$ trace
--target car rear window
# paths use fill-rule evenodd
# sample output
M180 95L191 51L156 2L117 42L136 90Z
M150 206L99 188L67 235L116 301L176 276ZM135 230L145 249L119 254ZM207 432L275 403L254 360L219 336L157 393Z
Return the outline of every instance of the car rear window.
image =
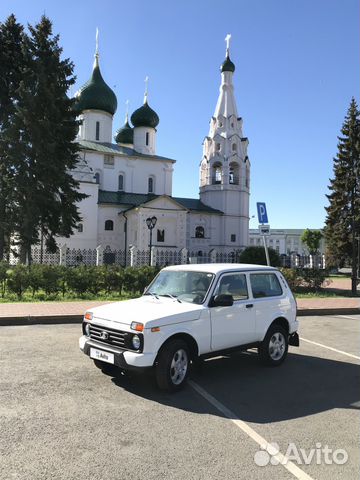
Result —
M257 274L253 273L255 274L250 274L250 281L254 299L256 298L279 296L283 294L282 289L276 274L272 273L261 273Z

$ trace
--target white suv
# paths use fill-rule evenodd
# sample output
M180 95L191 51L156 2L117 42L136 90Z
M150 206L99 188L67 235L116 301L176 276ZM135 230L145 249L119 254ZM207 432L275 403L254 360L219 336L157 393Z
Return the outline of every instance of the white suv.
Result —
M112 372L114 368L143 370L147 368L154 368L158 386L165 390L178 390L185 384L191 362L234 350L244 350L256 347L262 360L267 364L275 366L281 364L287 356L288 345L299 346L298 325L296 318L296 302L282 274L275 268L255 265L235 264L205 264L166 267L158 274L140 298L104 305L85 312L83 324L83 335L79 341L80 349L93 360L97 367Z

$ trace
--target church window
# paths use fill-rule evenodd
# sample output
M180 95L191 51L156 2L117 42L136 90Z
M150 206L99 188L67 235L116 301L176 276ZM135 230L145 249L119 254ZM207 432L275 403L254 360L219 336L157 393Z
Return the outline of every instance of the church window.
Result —
M245 184L246 188L250 188L250 172L249 168L246 168L246 175Z
M198 238L205 238L205 236L204 227L202 226L197 226L195 229L195 237Z
M104 157L104 165L109 166L114 166L114 156L112 155L105 154Z
M154 179L153 177L149 177L148 180L148 193L154 193Z
M96 123L96 130L95 139L98 141L100 138L100 123L98 120Z
M232 121L231 126L231 128L234 128L234 123Z
M212 183L215 184L221 184L222 180L222 171L221 164L214 164L213 169L213 179Z
M96 184L100 184L100 173L98 172L96 172L94 176L95 182Z
M236 234L231 234L231 242L236 242Z
M221 150L221 144L220 143L216 143L216 150L219 151Z
M165 233L164 229L157 229L157 241L160 242L164 242L165 240Z
M237 145L238 144L234 143L232 145L232 151L235 151L233 152L237 151Z
M219 127L222 128L223 126L223 122L221 121L219 121Z
M119 174L118 181L118 191L124 191L124 176L123 174Z
M82 233L83 231L83 225L84 224L80 223L77 225L77 229L79 233Z
M229 167L229 184L239 185L239 168L237 163L233 162L232 162Z
M149 144L149 132L146 132L146 146L150 145Z
M112 220L106 220L105 223L105 230L108 231L113 231L114 227L114 224Z

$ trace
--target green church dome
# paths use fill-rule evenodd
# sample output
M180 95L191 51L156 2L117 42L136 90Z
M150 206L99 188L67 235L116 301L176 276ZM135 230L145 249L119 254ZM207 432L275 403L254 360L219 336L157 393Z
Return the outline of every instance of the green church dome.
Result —
M134 111L131 117L131 121L134 127L148 127L155 128L159 123L159 118L157 114L154 110L150 108L146 99L144 103L139 109Z
M129 144L133 144L133 140L134 134L133 129L129 124L128 120L126 118L126 121L123 127L118 130L116 136L114 137L117 144L118 143Z
M235 70L235 66L233 62L230 59L229 55L227 55L225 61L222 63L221 68L221 72L229 71L230 72L234 72Z
M87 110L101 110L109 113L112 115L116 112L117 106L117 99L115 94L111 88L106 84L101 74L97 59L96 59L91 78L81 88L78 93L75 108L80 111Z

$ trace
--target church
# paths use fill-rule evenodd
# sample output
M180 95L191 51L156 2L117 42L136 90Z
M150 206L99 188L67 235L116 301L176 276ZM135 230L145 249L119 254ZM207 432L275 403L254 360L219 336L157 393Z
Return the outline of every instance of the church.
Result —
M238 115L233 84L235 65L231 60L228 34L225 59L220 67L221 75L220 91L214 114L210 121L210 130L203 143L203 154L200 164L199 181L200 193L199 198L181 198L172 196L172 179L176 160L157 154L156 143L160 116L149 106L147 87L142 106L126 117L123 127L119 129L113 139L113 117L117 108L117 97L103 79L100 69L98 47L96 51L94 65L90 80L76 93L76 107L81 121L77 141L80 147L79 162L73 174L79 183L81 191L89 196L79 204L82 222L71 237L58 241L72 249L94 249L99 246L109 251L128 251L131 246L140 251L149 251L149 243L158 250L186 250L200 256L212 250L224 254L229 254L243 249L248 245L249 225L250 162L247 154L248 140L242 133L242 118Z

